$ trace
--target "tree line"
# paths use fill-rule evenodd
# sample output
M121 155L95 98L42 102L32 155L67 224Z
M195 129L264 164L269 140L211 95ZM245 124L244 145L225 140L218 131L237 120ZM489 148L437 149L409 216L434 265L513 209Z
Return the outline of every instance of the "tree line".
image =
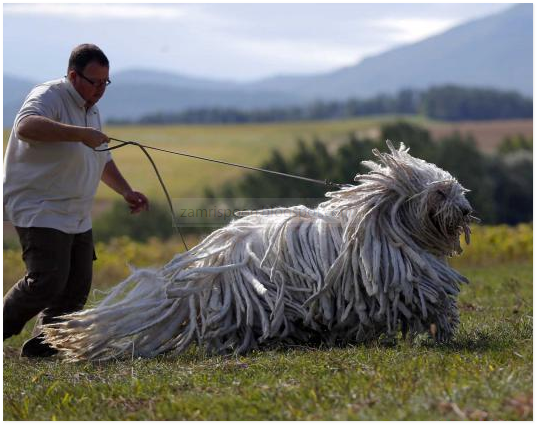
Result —
M386 114L419 114L430 118L449 121L524 118L533 118L533 99L526 98L515 92L509 92L492 89L463 87L451 85L433 87L424 91L409 89L401 90L395 95L380 95L367 99L351 99L344 101L317 101L305 106L277 107L264 109L244 110L236 108L205 108L191 109L181 112L162 112L146 115L135 121L116 119L109 120L108 124L229 124L262 123L309 120L339 119Z

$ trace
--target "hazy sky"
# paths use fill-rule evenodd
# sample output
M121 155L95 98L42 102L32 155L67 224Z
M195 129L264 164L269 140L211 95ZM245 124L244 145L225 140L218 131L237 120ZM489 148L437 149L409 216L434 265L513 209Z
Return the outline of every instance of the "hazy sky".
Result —
M102 4L3 4L3 73L36 80L44 80L63 76L70 51L77 44L91 42L100 46L111 60L111 73L132 68L150 68L203 77L244 81L282 74L300 74L327 71L356 63L364 57L402 44L420 40L457 24L506 9L510 4L235 4L146 4L142 3Z

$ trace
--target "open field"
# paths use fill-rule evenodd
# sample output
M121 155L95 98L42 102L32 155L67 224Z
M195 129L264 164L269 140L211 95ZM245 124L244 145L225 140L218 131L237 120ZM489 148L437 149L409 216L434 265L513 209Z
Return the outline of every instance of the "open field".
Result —
M343 120L263 124L229 125L134 126L108 127L104 130L109 136L127 140L136 140L152 146L254 166L260 165L273 149L279 149L284 155L293 151L297 140L301 139L308 142L318 138L329 143L329 149L334 149L352 133L361 136L378 137L381 124L397 119L392 116L375 117ZM153 151L152 155L173 198L201 196L203 187L219 187L224 181L236 178L247 171L241 169L175 156ZM447 123L432 121L419 117L404 117L409 121L430 128L434 136L444 136L458 129L462 134L472 133L483 151L492 151L504 136L522 134L532 137L532 120ZM162 198L161 190L150 164L138 148L130 146L112 152L116 162L131 185L152 197ZM96 194L96 210L102 210L109 201L118 196L102 184ZM9 130L4 130L4 150L9 136ZM318 178L323 176L308 176ZM357 163L362 159L356 158Z
M533 121L524 119L515 119L511 120L481 121L449 122L427 122L426 126L429 130L434 140L445 137L456 131L462 134L472 134L475 138L478 146L484 153L494 153L503 140L507 136L522 135L531 139L533 138Z
M65 364L55 360L18 359L18 349L31 330L31 322L22 334L4 343L4 420L112 420L116 419L153 420L173 419L284 420L375 420L446 419L531 420L533 375L532 224L510 227L474 227L472 243L461 257L454 260L458 269L470 279L470 285L463 286L460 298L461 325L455 339L449 344L437 345L425 338L409 341L400 340L394 345L381 340L364 345L333 348L304 346L255 352L246 356L208 357L195 348L178 357L167 355L150 360L140 359L99 364ZM104 288L127 276L127 262L139 267L161 265L179 251L179 241L136 243L124 238L105 244L96 244L98 259L95 265L95 288ZM23 271L18 250L4 250L4 293Z
M124 140L136 140L152 146L254 166L258 165L267 158L273 149L278 149L285 154L295 150L295 143L299 138L310 143L316 136L336 147L350 133L362 132L377 128L380 124L394 118L386 117L337 121L326 121L268 124L186 126L113 126L103 129L109 136ZM235 178L246 171L241 169L180 157L153 151L151 153L168 187L172 197L194 197L199 196L204 186L218 186L224 181ZM116 162L127 179L135 187L151 196L161 196L161 190L150 164L139 149L130 146L112 152ZM101 184L96 196L97 200L111 200L117 196L108 188ZM4 131L4 149L10 132ZM417 118L410 118L416 122L421 120Z

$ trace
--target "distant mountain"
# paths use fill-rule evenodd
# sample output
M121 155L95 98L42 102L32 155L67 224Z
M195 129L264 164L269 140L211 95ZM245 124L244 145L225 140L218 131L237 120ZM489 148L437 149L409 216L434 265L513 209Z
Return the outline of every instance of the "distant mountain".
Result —
M235 90L241 87L239 84L227 81L222 81L212 80L188 76L164 71L160 71L148 69L130 69L132 70L121 71L114 74L114 86L119 85L139 84L143 86L144 84L169 86L192 89L215 90Z
M290 105L298 103L293 94L261 89L251 89L241 84L231 82L215 81L156 71L148 71L137 70L120 72L112 76L113 82L107 90L106 96L100 101L99 106L105 117L114 118L137 118L152 113L175 111L180 111L191 108L220 107L235 107L246 109L285 105Z
M421 89L440 84L452 84L514 90L531 97L533 93L533 4L520 4L502 12L457 26L443 33L413 44L406 45L363 60L356 65L325 74L308 76L279 77L253 83L252 88L260 90L275 90L282 89L308 99L342 99L356 96L361 98L383 93L391 93L404 88L412 88Z
M313 100L341 100L353 97L366 98L382 93L393 94L404 88L424 89L434 85L454 84L461 86L486 87L505 90L514 90L526 96L533 96L533 4L522 4L514 6L503 12L457 26L443 33L416 43L405 45L365 59L354 65L329 73L299 76L280 76L249 83L210 80L161 71L138 69L111 74L113 82L99 105L104 118L137 119L145 115L160 112L178 112L193 108L226 107L244 109L302 105ZM4 75L4 126L10 126L17 111L29 90L35 83Z

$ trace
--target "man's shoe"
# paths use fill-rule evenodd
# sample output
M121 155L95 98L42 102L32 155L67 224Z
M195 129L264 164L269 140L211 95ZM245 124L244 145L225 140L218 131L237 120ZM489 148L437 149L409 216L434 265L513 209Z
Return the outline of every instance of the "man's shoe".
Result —
M44 341L44 334L39 334L39 335L28 340L22 345L20 356L23 357L49 357L55 355L59 351L52 347Z

